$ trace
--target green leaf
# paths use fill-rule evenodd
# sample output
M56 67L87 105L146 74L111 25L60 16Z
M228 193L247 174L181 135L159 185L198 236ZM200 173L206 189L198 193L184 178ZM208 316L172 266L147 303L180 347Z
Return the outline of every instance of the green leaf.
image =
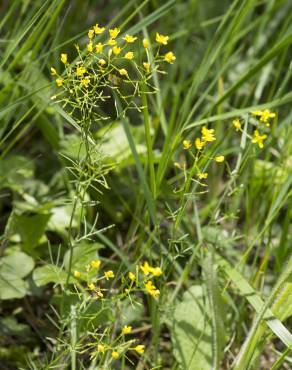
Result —
M174 354L182 369L186 370L189 369L203 370L210 369L212 365L212 361L211 357L212 353L211 324L208 307L206 305L203 290L201 286L193 286L184 294L182 302L178 304L174 311L172 333L171 333L174 349Z
M52 264L49 264L42 266L35 269L33 273L33 279L35 283L38 287L45 285L49 283L65 284L67 276L67 273L59 267Z
M22 279L26 276L32 271L34 267L34 263L33 259L29 256L22 252L15 252L10 255L3 257L0 261L0 299L8 299L21 298L25 296L28 291L28 286L27 282Z

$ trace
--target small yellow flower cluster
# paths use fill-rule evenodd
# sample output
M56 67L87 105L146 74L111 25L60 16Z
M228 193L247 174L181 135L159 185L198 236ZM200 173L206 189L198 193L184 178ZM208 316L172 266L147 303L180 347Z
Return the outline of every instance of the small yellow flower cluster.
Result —
M269 120L275 118L276 114L268 109L266 109L262 111L260 110L251 112L252 116L256 118L258 120L257 127L254 131L252 136L251 137L248 133L247 135L250 139L253 144L257 144L259 148L263 149L264 145L264 140L266 140L268 136L265 133L263 134L260 133L259 128L261 125L261 123L264 123L267 128L270 128L270 124ZM235 118L232 122L233 126L235 127L236 131L242 131L242 128L241 123L239 118Z
M145 38L141 40L136 36L128 34L119 39L121 31L119 27L111 28L106 32L105 28L97 24L88 30L88 41L86 47L87 53L81 53L78 44L76 47L80 59L76 64L76 68L69 63L68 54L62 53L60 59L65 66L65 74L59 75L56 69L51 66L51 74L57 77L55 81L58 87L63 87L65 93L69 93L70 99L66 97L62 99L68 104L74 107L74 111L77 105L84 106L80 94L80 89L83 91L85 100L91 99L93 104L98 100L110 99L110 96L106 96L102 94L98 90L99 85L111 87L114 80L114 87L124 100L125 98L117 87L121 82L121 78L126 82L135 86L135 95L139 95L139 86L136 81L132 79L131 75L140 76L140 79L150 86L148 82L154 71L161 72L157 65L162 62L173 64L176 58L173 52L169 51L164 54L159 53L160 47L168 44L169 36L156 33L155 40L158 45L158 50L151 64L148 50L150 45L149 39ZM147 59L140 63L135 59L136 52L126 48L132 47L138 50L142 46ZM98 43L94 38L98 37ZM132 73L135 69L137 73ZM104 41L100 41L102 37ZM144 55L139 51L140 55ZM91 92L94 92L91 97Z
M109 344L110 343L99 342L96 346L93 342L91 346L95 349L91 357L101 357L109 351L112 353L110 355L113 361L114 360L118 359L120 356L125 355L127 351L134 351L139 354L143 354L145 351L145 345L139 344L134 347L130 346L136 341L135 339L127 340L126 341L125 336L132 333L132 326L124 325L119 335L117 335L113 342Z
M102 276L97 277L97 273L101 266L101 261L98 259L97 259L90 261L89 265L85 266L85 271L81 272L77 270L73 271L73 275L76 279L80 279L82 281L86 281L88 290L93 292L96 294L97 298L103 298L104 294L103 296L102 290L99 286L95 286L97 282L103 280L108 280L114 278L115 276L114 272L112 270L104 271Z
M201 130L201 137L196 138L194 142L194 147L195 147L197 151L196 155L192 154L195 159L195 166L198 161L198 160L203 154L202 152L207 145L207 144L212 142L216 140L214 129L209 129L205 126L203 126ZM208 156L204 154L204 157L211 159L218 163L220 163L224 162L225 158L223 155L221 155L213 157ZM182 141L183 149L188 150L192 148L193 146L192 141L186 139ZM202 172L197 166L197 175L200 180L207 179L208 175L208 173L206 172Z

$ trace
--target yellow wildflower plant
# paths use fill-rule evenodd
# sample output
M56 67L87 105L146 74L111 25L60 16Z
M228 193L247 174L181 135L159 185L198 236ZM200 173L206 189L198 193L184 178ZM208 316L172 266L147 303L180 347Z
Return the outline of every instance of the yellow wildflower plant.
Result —
M216 137L214 135L214 129L208 129L205 125L204 128L203 126L201 130L202 136L202 140L206 142L211 142L216 140Z
M143 43L143 47L146 49L150 48L149 47L149 40L146 38L144 38L142 42Z
M121 52L121 48L117 46L114 46L112 49L112 50L115 55L119 55Z
M52 76L57 75L57 72L55 68L51 67L50 70Z
M88 32L88 38L91 39L93 38L95 34L94 29L90 29Z
M111 279L109 278L114 278L114 276L115 276L113 271L111 270L106 271L104 272L104 276L106 279L107 280Z
M173 52L169 51L171 52L166 53L164 56L164 60L169 63L172 64L173 64L173 63L176 59L176 58Z
M199 172L198 174L198 178L201 179L207 179L208 177L208 173L206 172Z
M145 69L148 74L150 71L150 63L148 62L143 62L143 66Z
M124 55L125 60L126 59L131 60L134 58L134 53L130 51L128 52Z
M183 140L183 144L182 142L183 146L183 149L187 150L191 148L192 146L192 144L190 140Z
M111 29L109 30L109 34L111 39L115 39L119 34L120 33L120 29L116 27L117 28Z
M136 277L134 273L130 271L128 274L128 276L131 281L135 281L136 279Z
M95 47L95 52L97 53L101 53L103 51L104 45L103 44L99 42Z
M107 45L112 46L116 45L117 41L114 39L110 38L107 42Z
M81 65L82 66L78 66L76 69L76 76L79 77L83 77L83 76L87 71L85 67Z
M132 331L132 326L124 326L122 329L122 334L125 335L130 334Z
M106 349L105 345L101 344L98 344L97 347L97 352L104 354Z
M68 55L66 53L62 53L60 59L63 64L67 64L68 62Z
M224 162L225 158L223 155L219 155L221 156L217 156L213 159L218 163L220 163Z
M240 118L237 118L233 120L232 123L236 130L237 131L241 129L241 123L239 119Z
M195 141L195 146L197 150L202 150L206 144L207 143L199 138L198 137Z
M123 36L123 40L124 40L128 43L132 43L137 40L137 37L135 37L131 35L126 34L124 38Z
M156 41L158 44L167 45L169 38L169 36L165 36L161 34L160 35L157 31L156 36Z
M137 352L139 354L143 354L145 350L145 345L138 345L132 349Z
M98 258L97 260L95 260L91 261L90 266L91 264L91 267L96 269L100 268L101 262Z
M57 80L56 78L56 83L58 87L61 87L63 84L64 80L62 78L58 78Z
M261 136L258 130L255 130L253 135L252 142L252 143L257 144L258 144L259 148L261 148L261 150L264 146L264 141L267 137L267 135L266 134L262 135Z
M113 359L118 359L119 355L119 352L117 351L112 351L111 356Z
M150 294L153 298L157 298L159 296L160 292L155 286L151 280L148 280L145 284L145 288L148 294Z
M105 29L104 27L100 27L99 24L95 24L97 25L93 26L94 31L96 35L103 33Z
M81 273L79 271L75 270L74 273L74 277L76 278L80 278L81 277Z

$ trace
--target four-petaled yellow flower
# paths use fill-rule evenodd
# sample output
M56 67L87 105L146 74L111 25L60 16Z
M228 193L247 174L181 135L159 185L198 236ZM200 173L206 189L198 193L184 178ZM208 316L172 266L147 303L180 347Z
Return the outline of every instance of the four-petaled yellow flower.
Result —
M118 70L120 75L123 76L124 76L128 77L128 73L126 69L123 68Z
M94 283L89 283L88 286L89 290L95 290L95 286Z
M112 50L115 55L119 55L121 51L121 48L117 46L114 46L112 49Z
M85 67L83 66L78 66L76 70L76 76L80 77L84 77L83 76L87 71Z
M128 274L128 276L131 281L135 281L136 279L136 277L134 273L130 271Z
M83 87L88 88L90 81L90 77L86 76L88 77L86 77L80 81L81 86L85 86Z
M156 41L158 44L167 45L169 38L169 36L165 36L161 34L160 35L157 31L156 36Z
M124 38L123 36L123 40L124 40L128 43L132 43L138 38L131 35L126 34Z
M225 157L222 155L218 156L217 155L214 159L216 162L221 163L224 161Z
M146 38L144 38L143 41L143 47L146 49L148 49L149 45L149 40Z
M115 29L110 29L109 32L110 37L113 39L115 39L118 35L120 33L120 29L118 28L113 28Z
M206 179L208 177L208 173L204 172L199 172L198 174L198 178L201 179Z
M259 148L263 148L264 147L264 143L263 142L267 137L267 135L266 134L262 135L261 136L258 130L255 130L253 135L252 142L252 143L257 144L258 144Z
M147 261L145 261L143 265L140 266L140 268L144 274L146 276L150 274L151 272L151 267Z
M265 123L271 118L275 118L276 114L267 109L265 109L265 110L261 112L261 114L260 121Z
M74 273L74 277L79 278L80 278L81 274L79 271L75 270Z
M60 59L63 64L67 64L68 60L68 58L67 54L63 53L62 52L61 57Z
M98 269L100 267L101 263L102 262L98 259L96 260L92 260L90 264L92 268Z
M134 57L134 53L130 51L126 53L124 57L125 59L132 60Z
M101 53L103 51L103 47L104 47L102 43L99 42L95 47L96 54L97 53Z
M132 331L132 326L127 326L125 325L122 329L122 333L123 335L130 334Z
M202 140L206 142L211 142L216 140L216 139L214 135L214 129L208 129L205 125L204 128L203 126L201 130L202 136Z
M183 149L188 150L190 148L191 148L192 145L190 140L183 140L182 145L183 143Z
M113 271L111 270L106 271L104 272L104 276L108 281L110 278L114 278L114 276L115 276Z
M171 52L166 53L164 56L164 60L169 63L172 64L173 64L173 61L177 59L176 58L173 52L169 51Z
M195 141L195 146L197 150L201 150L205 145L207 143L203 141L199 138L198 137Z
M104 32L105 28L103 27L99 27L99 25L97 24L93 27L95 34L102 34L100 33Z
M57 72L55 68L51 67L51 69L50 67L51 75L57 75Z
M237 131L241 129L241 124L239 118L237 118L233 120L232 123L236 130Z
M157 298L159 296L160 292L153 284L151 280L150 280L146 282L145 286L146 290L153 298Z
M119 352L115 351L114 350L111 354L112 358L117 359L119 356Z
M104 353L105 351L105 345L101 344L98 344L97 347L97 351L100 353Z
M58 87L61 87L63 84L63 79L59 78L60 79L56 79L56 83Z
M107 44L111 46L116 45L116 40L114 39L109 39L107 42Z
M150 63L146 62L143 62L143 66L147 72L148 74L150 71Z
M143 354L145 350L145 346L143 345L136 345L138 346L134 347L134 349L137 353L142 354Z

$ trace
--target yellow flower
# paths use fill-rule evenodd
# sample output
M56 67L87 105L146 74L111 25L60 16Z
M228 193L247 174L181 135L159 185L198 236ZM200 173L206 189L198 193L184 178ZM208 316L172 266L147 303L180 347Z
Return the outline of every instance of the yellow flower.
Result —
M142 354L143 354L145 350L145 346L143 345L136 345L138 346L134 347L134 349L137 353Z
M115 29L110 29L109 32L110 37L113 39L115 39L118 35L120 33L120 29L118 28L113 28Z
M131 281L135 281L136 279L136 278L135 274L130 271L128 274L128 276Z
M115 55L119 55L121 51L121 48L117 46L114 46L112 50Z
M148 49L149 45L149 40L146 38L144 38L143 41L143 47L146 49Z
M137 38L138 37L134 37L131 35L126 34L126 36L122 38L128 43L133 43Z
M93 52L93 44L91 40L87 45L87 48L88 52Z
M123 335L130 334L132 331L132 326L124 326L122 329L122 333Z
M63 84L63 79L59 78L60 79L56 79L56 83L58 87L61 87Z
M216 162L221 163L224 161L225 157L222 155L220 156L216 156L214 159Z
M63 53L61 54L61 58L60 58L62 63L65 64L67 64L68 58L67 54Z
M75 270L74 273L74 277L79 278L80 278L81 274L79 271Z
M241 129L241 124L239 119L237 118L233 120L232 123L236 130L237 131Z
M57 75L57 72L55 68L51 67L51 69L50 67L51 75Z
M140 268L143 272L145 276L149 275L151 272L151 267L147 261L146 262L145 260L144 265L140 265Z
M134 57L134 53L130 51L126 53L124 57L125 58L129 60L132 60Z
M115 275L114 274L112 270L109 270L104 272L104 276L106 279L107 280L111 279L109 278L114 278Z
M111 46L116 45L116 40L112 39L109 39L107 43L107 44Z
M252 113L251 111L252 115L257 116L261 116L262 112L263 111L257 110L259 111L252 111Z
M100 287L96 292L96 293L99 298L103 298L104 295L103 294L100 289Z
M171 52L166 53L164 56L164 60L169 63L172 64L173 64L173 61L177 59L176 58L173 52L169 51Z
M191 148L192 145L190 140L183 140L183 144L182 142L183 146L183 149L187 150L187 149Z
M214 135L214 129L209 129L205 126L201 129L202 137L203 141L207 142L211 142L216 140L216 139Z
M128 73L126 69L122 68L123 69L119 69L118 71L121 76L125 76L128 77Z
M86 77L80 81L81 86L85 86L83 87L88 88L90 82L90 78L88 76Z
M102 66L104 66L106 63L107 62L103 59L99 59L98 63Z
M261 114L260 121L266 123L269 118L275 118L276 114L267 109L265 109L265 110L261 112Z
M257 144L258 144L259 148L263 148L264 146L263 142L267 137L267 135L266 134L262 135L260 135L258 130L255 130L254 133L252 140L252 143Z
M96 260L92 260L90 264L92 268L98 269L100 267L101 263L102 262L98 259Z
M157 31L156 36L156 41L158 44L167 45L169 38L169 36L166 36L159 34Z
M206 179L208 177L208 173L204 172L199 172L198 174L198 178L201 179Z
M100 353L104 353L105 351L105 345L101 344L98 344L97 347L97 351Z
M88 32L88 38L91 39L93 38L94 34L94 29L90 29Z
M199 138L198 137L195 141L195 146L197 150L201 150L206 144L207 143L203 141Z
M119 356L119 352L115 351L114 350L111 354L112 358L117 359Z
M89 290L95 290L95 286L94 283L89 283L88 286Z
M83 66L78 66L76 70L76 76L80 77L84 77L83 76L87 71L85 67Z
M159 296L160 292L153 284L151 280L150 280L146 282L145 287L147 291L153 298L157 298Z
M160 267L154 267L150 269L152 274L156 277L158 277L162 275L162 271Z
M95 49L96 53L99 53L103 51L103 44L99 42L96 46Z
M97 24L94 26L93 27L95 34L100 34L104 32L105 28L103 27L99 27L99 25Z
M150 71L150 63L146 62L143 62L143 66L147 72L148 74Z

